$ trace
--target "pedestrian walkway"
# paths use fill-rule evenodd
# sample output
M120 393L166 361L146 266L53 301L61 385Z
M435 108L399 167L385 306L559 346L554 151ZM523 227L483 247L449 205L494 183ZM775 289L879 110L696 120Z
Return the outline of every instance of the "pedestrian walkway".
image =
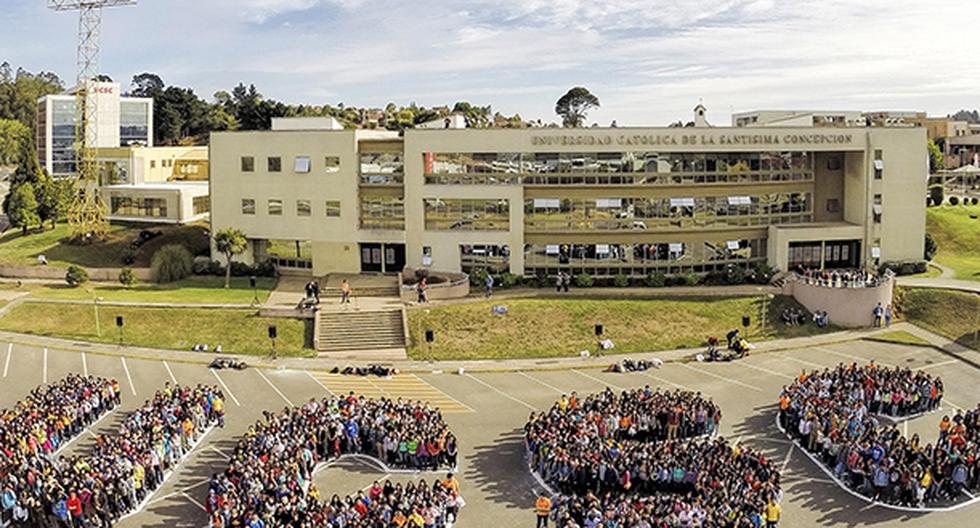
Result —
M316 373L310 374L329 391L339 396L344 396L352 392L358 395L374 398L386 397L391 399L414 400L425 401L438 408L445 413L473 412L472 409L413 374L401 374L388 378L382 378L371 376L351 376L338 374Z
M922 278L902 277L897 277L897 285L906 287L927 288L949 289L969 292L980 293L980 281L973 281L949 278L943 277Z

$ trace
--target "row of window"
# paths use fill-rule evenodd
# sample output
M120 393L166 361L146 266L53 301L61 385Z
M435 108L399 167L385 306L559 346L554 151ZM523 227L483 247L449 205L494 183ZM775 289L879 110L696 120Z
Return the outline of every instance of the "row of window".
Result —
M661 227L756 226L773 224L806 222L812 219L812 194L807 192L774 193L751 196L722 196L663 198L614 198L580 199L538 198L524 200L525 228L529 230L590 230L647 229Z
M112 215L131 217L147 217L164 218L168 216L167 201L162 198L137 198L126 196L120 196L114 193L110 197L110 211Z
M293 158L293 171L297 173L310 173L313 169L313 164L310 156L297 156ZM337 156L325 156L323 159L323 165L321 171L327 173L335 173L340 171L340 158ZM282 172L282 157L266 157L266 171L272 173L277 173ZM240 159L240 168L242 172L255 172L255 157L251 156L242 156Z
M423 152L424 174L450 174L473 173L511 174L580 173L717 173L751 171L813 171L813 155L807 152L787 152L719 153L669 153L635 152L569 153L447 153Z
M510 207L509 200L503 199L450 199L428 198L423 200L425 216L425 229L430 230L507 231L510 227L509 219Z
M425 184L450 185L633 185L656 186L710 184L746 184L784 182L809 182L814 180L814 171L772 172L746 172L714 173L638 174L523 174L467 173L445 174L425 174Z
M586 264L607 266L612 265L630 266L646 264L652 262L690 260L701 262L729 262L764 259L766 255L766 238L753 239L711 240L695 243L654 241L647 243L617 244L562 244L526 245L524 249L525 266L581 265Z
M312 201L307 199L295 200L295 215L299 217L308 217L312 216ZM282 216L284 207L282 199L274 199L267 199L266 210L266 214L272 216ZM339 217L341 211L340 200L328 200L324 202L325 206L324 212L326 217ZM241 211L243 215L256 215L256 199L246 198L241 199Z

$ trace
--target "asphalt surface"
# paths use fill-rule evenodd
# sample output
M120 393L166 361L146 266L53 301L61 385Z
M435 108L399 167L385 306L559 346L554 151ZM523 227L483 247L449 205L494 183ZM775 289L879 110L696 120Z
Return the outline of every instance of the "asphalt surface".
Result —
M939 417L956 407L971 408L978 405L980 370L931 348L855 341L825 346L758 354L731 364L671 364L647 373L614 374L593 370L579 370L462 374L455 373L403 375L389 381L341 377L298 370L249 369L242 371L211 371L203 366L100 355L95 344L87 353L0 343L0 408L13 404L35 386L56 380L72 371L116 378L122 387L122 407L93 426L92 433L112 433L127 413L167 382L220 385L226 394L226 428L211 431L152 498L146 508L118 523L122 527L205 526L207 517L203 509L209 475L222 469L239 436L267 410L276 410L341 391L432 399L448 410L444 416L460 440L461 461L458 476L466 503L456 527L532 526L536 484L524 465L521 429L531 411L547 409L561 394L576 391L581 395L611 387L616 389L646 385L694 390L710 395L723 409L721 433L762 450L782 466L785 492L783 526L901 526L905 527L974 526L980 503L954 511L925 514L898 512L865 503L842 490L774 428L774 411L778 390L802 369L812 369L844 362L875 360L881 364L924 368L943 377L947 391L941 411L902 424L909 433L918 432L925 442L936 439ZM371 465L345 460L318 473L316 480L323 496L353 493L386 476ZM95 434L86 433L66 449L74 453L90 451ZM416 477L397 475L394 479L437 478L442 474L424 474Z

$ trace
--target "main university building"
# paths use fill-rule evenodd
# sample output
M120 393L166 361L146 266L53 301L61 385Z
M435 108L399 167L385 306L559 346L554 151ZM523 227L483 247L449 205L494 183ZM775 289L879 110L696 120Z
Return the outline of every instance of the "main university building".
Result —
M400 135L381 131L320 129L316 121L278 120L271 131L214 133L210 143L212 228L239 227L250 239L245 261L272 259L285 268L310 269L315 276L335 272L400 272L406 267L446 271L468 271L479 268L522 275L553 275L560 271L598 275L699 272L764 262L783 270L798 266L838 268L923 258L927 158L924 128L781 126L707 127L699 105L694 127L675 128L491 129L451 128L413 128Z

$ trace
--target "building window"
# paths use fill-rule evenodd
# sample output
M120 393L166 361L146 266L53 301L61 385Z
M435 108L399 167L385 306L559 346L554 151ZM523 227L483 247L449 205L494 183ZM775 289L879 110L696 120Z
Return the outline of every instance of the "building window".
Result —
M836 213L840 211L840 200L835 198L831 199L828 199L826 203L826 212Z
M873 199L872 211L873 213L873 219L874 223L881 223L882 219L882 194L874 194Z
M298 173L310 173L311 159L307 156L297 156L294 161L294 171Z
M509 201L505 199L446 199L430 198L424 200L425 222L426 229L433 230L454 230L493 231L509 229Z
M166 199L160 198L140 198L114 195L110 197L110 210L113 215L129 217L149 217L166 218L168 212Z
M267 168L268 172L281 172L281 157L269 157L267 160Z
M831 156L827 158L827 170L832 171L837 171L841 169L841 161L840 157L836 156Z
M193 215L199 215L209 213L210 207L209 196L196 196L198 197L193 197L192 201Z
M241 199L241 211L243 215L254 215L256 207L254 199Z
M254 161L254 157L250 156L242 156L241 159L241 172L254 172L255 165Z
M338 200L329 200L325 202L326 208L326 217L341 217L341 202Z
M283 209L283 203L281 199L268 199L268 214L271 215L281 216Z
M324 162L325 160L325 172L330 173L334 173L339 172L340 168L340 158L337 156L326 156Z
M302 217L307 217L311 216L311 204L310 200L301 199L296 201L296 212L297 216Z
M509 246L489 245L460 245L460 265L463 272L469 273L476 269L482 269L494 273L500 273L509 271L509 262L510 250Z
M156 168L156 160L150 160L150 168L152 169Z
M399 230L404 229L405 222L404 217L404 201L403 197L362 195L360 199L360 211L359 224L362 229L394 229Z

